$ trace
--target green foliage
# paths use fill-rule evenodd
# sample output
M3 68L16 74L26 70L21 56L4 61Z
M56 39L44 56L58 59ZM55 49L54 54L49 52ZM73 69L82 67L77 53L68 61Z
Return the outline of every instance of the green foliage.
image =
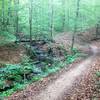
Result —
M73 55L71 55L65 54L65 59L66 57L65 61L61 61L57 59L53 59L55 60L53 64L50 66L51 65L47 65L41 68L41 70L33 64L29 57L25 56L24 55L20 64L6 64L5 67L0 68L0 89L6 89L4 88L8 86L12 88L10 88L2 92L0 92L0 96L2 97L4 96L8 96L12 94L13 92L24 89L26 85L32 82L35 82L42 79L44 77L48 76L48 75L56 72L67 65L68 64L73 62L79 55L78 51L75 48L75 51ZM6 83L7 80L11 82L11 84ZM35 75L33 74L34 72L38 73L39 71L39 74L35 74ZM26 79L24 81L24 74L25 76Z
M1 94L0 92L0 97L4 98L5 97L10 96L13 92L14 94L14 90L12 89L10 89L10 90L2 92Z
M14 88L8 90L1 93L0 94L0 99L11 95L13 93L19 90L25 89L26 85L27 84L23 84L15 83L15 84Z
M98 72L100 71L96 72L96 76L99 77L100 77L100 72Z
M68 55L67 57L67 61L66 59L67 63L71 63L72 62L75 60L76 56Z
M76 17L75 19L77 4L76 6L77 0L65 0L65 5L62 5L62 0L54 0L54 2L49 2L49 0L33 0L32 18L32 38L35 39L44 39L48 40L51 39L51 32L50 28L52 23L53 25L53 33L54 35L60 32L64 31L63 28L63 23L65 23L65 31L74 31L75 24L76 20ZM5 67L0 68L0 88L1 90L5 88L8 84L7 82L6 84L6 80L11 81L13 87L3 92L0 92L0 96L7 96L18 90L23 89L24 86L32 81L35 82L46 76L59 70L63 67L73 62L81 54L79 54L77 49L75 48L73 48L72 52L74 53L71 55L66 52L63 46L61 48L64 52L65 60L63 61L58 60L54 60L54 62L51 66L47 65L48 61L45 62L46 66L41 67L43 68L38 68L29 57L25 56L22 59L21 63L19 64L10 64L2 65ZM4 0L4 4L5 8L3 9L2 7L3 5L1 0L0 3L0 46L3 45L8 44L15 41L16 39L15 32L16 34L16 19L17 17L15 13L16 13L17 10L18 18L18 27L19 35L23 35L21 34L22 32L24 36L28 36L29 37L30 30L29 29L29 0L19 0L19 4L15 4L13 0L10 1L10 4L8 4L8 0ZM93 27L98 23L100 14L100 8L99 4L100 2L99 0L95 0L94 4L91 0L85 0L83 1L81 0L79 11L79 15L77 19L77 31L83 31L88 28ZM54 6L53 7L54 14L52 16L51 13L52 7L50 6ZM99 78L100 76L100 72L97 72L96 74ZM65 6L65 12L64 10L62 6ZM65 16L65 21L63 18L64 14ZM51 19L53 19L53 22L51 23ZM7 22L8 20L9 18L9 23ZM9 88L11 85L11 84L9 84ZM33 50L32 55L33 53L35 54ZM4 16L2 16L3 14L4 12ZM4 22L3 24L3 20L4 18ZM10 15L8 13L9 11ZM36 73L38 74L33 74ZM26 78L25 80L23 79Z
M16 39L16 37L12 34L6 31L0 31L0 46L7 44L8 44L15 41Z
M63 16L65 15L65 31L72 31L74 30L75 20L76 20L75 16L77 5L76 6L77 0L65 0L65 5L62 5L62 0L54 0L54 2L48 2L50 1L48 0L33 0L33 7L32 16L33 14L32 23L32 32L33 38L37 39L40 38L44 38L46 35L46 38L51 38L50 33L50 27L52 17L51 12L51 4L53 3L53 8L54 12L53 17L54 34L57 32L62 32L63 30L63 26L64 20ZM24 0L24 3L23 0L19 0L19 4L15 4L14 1L5 0L4 3L5 8L3 10L2 5L3 7L2 1L0 1L0 27L1 25L0 31L0 35L6 31L10 33L11 34L15 34L16 24L16 17L15 13L17 10L18 16L19 21L18 19L19 32L22 33L29 35L29 0ZM93 27L98 23L100 14L99 12L100 10L100 5L99 7L100 1L98 0L87 0L82 1L82 0L80 1L79 16L77 22L77 31L83 31L88 28ZM4 10L4 15L5 23L2 23L3 15L2 17L3 12ZM7 23L7 21L9 18L9 23ZM4 29L6 30L3 30L2 31L2 26ZM8 39L11 40L13 40L12 39ZM14 39L16 38L12 38ZM64 7L66 8L63 8Z
M41 79L41 76L33 76L32 79L33 82L35 82Z
M75 54L79 52L78 51L77 48L73 48L72 52Z
M0 89L3 89L5 84L5 81L4 80L0 80Z

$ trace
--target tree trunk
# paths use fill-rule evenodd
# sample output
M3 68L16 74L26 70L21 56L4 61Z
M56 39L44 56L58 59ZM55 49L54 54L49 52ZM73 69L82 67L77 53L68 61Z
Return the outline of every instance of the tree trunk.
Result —
M31 50L32 38L32 0L30 0L30 4L29 11L29 21L30 33L30 48Z
M69 0L67 0L67 4L68 6L67 13L67 31L69 31L69 25L70 13L70 5L68 5L69 3ZM65 17L66 17L66 16L65 15Z
M10 19L11 15L10 17L11 9L11 4L12 0L8 0L8 12L7 21L7 25L11 24L10 23Z
M6 29L4 28L5 20L5 0L2 0L2 30Z
M62 0L63 13L62 18L62 22L63 32L65 32L66 31L65 26L66 15L65 12L66 14L65 10L66 6L64 5L66 5L66 1L64 0Z
M96 37L97 39L100 34L100 24L99 21L96 25Z
M80 5L80 1L82 0L77 0L77 6L75 19L74 30L73 34L72 39L71 51L73 51L75 41L75 37L77 30L77 24L79 13Z
M18 13L19 9L18 5L19 5L19 0L14 0L15 6L15 27L16 39L17 41L19 30L19 17ZM17 6L18 8L16 8Z
M51 0L49 1L50 9L50 30L51 36L51 40L53 40L53 36L54 28L54 9L53 0Z

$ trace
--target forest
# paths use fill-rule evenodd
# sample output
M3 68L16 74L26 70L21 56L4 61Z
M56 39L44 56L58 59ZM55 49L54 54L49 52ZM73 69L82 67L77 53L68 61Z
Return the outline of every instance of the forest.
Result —
M100 0L0 0L0 100L100 100Z

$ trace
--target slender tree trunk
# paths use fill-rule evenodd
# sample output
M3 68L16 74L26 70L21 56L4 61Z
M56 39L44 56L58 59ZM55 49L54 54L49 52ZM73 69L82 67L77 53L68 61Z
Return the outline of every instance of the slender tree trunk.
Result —
M40 22L38 20L40 16L37 16L37 34L40 34L40 26L39 28L40 24L39 26ZM37 15L39 15L40 14L39 7L37 9ZM37 39L40 39L40 36L37 35ZM37 1L38 3L39 6L39 1Z
M29 21L30 33L30 48L31 50L32 38L32 0L30 0L30 4L29 11Z
M96 37L97 39L100 34L100 30L99 32L100 28L100 24L99 26L100 22L99 21L96 25Z
M66 14L65 15L66 11L65 13L66 5L66 1L64 0L62 0L62 4L63 10L62 22L63 32L65 32L66 31L65 26Z
M5 0L2 0L2 30L6 29L4 28L5 20Z
M77 0L77 6L75 19L74 30L73 34L72 39L71 51L73 51L73 49L75 41L75 37L77 30L77 24L79 13L80 5L80 1L82 0Z
M96 24L96 39L98 36L98 24Z
M8 0L8 11L7 22L8 26L10 23L10 18L11 8L11 4L12 0Z
M19 28L19 15L18 14L19 8L18 5L19 7L19 0L14 0L15 6L15 28L16 38L16 42L18 38ZM16 7L18 7L17 9Z
M51 40L53 40L53 36L54 28L54 9L53 0L51 0L49 1L50 9L50 30L51 36Z
M67 14L67 31L69 31L69 21L70 13L70 9L69 0L67 0L67 7L68 5Z

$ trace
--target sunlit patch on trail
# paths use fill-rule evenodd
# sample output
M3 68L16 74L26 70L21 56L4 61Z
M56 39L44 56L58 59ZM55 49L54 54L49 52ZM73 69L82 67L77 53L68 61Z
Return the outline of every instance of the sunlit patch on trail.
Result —
M90 48L93 54L97 54L99 51L98 52L98 47L94 45L90 45Z

